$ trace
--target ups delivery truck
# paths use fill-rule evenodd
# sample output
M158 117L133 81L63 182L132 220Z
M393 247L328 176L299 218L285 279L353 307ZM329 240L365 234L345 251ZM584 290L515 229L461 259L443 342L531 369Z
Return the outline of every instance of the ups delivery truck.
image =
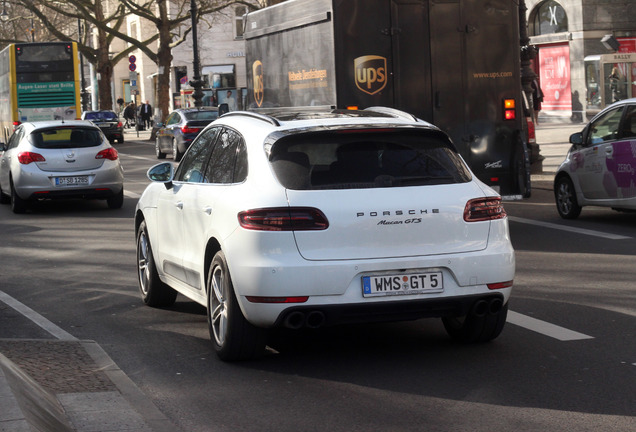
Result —
M530 178L520 74L519 7L513 0L289 0L276 5L249 13L244 19L248 78L247 105L252 109L280 107L328 106L341 109L385 106L405 111L434 124L447 132L475 174L506 197L519 198L530 194Z

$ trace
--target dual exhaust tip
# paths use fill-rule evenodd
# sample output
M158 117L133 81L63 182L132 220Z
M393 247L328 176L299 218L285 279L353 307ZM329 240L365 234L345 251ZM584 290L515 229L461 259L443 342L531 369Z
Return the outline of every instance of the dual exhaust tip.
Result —
M471 310L471 314L476 317L484 317L487 315L494 315L498 313L502 310L503 306L503 301L500 297L487 300L483 299L475 302Z
M322 326L326 320L325 314L321 311L316 310L314 311L305 312L299 311L293 311L286 316L283 322L284 326L291 329L299 329L305 327L314 329Z

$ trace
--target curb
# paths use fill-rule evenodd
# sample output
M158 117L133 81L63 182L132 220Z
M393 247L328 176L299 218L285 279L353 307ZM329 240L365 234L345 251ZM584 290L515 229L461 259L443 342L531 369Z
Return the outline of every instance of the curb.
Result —
M151 401L113 361L95 341L78 341L2 339L5 349L10 353L12 344L21 348L37 352L37 359L23 359L18 349L13 354L21 358L12 360L0 352L0 430L15 432L37 430L45 431L76 432L108 431L115 432L133 431L144 432L173 432L179 430ZM98 384L92 389L83 387L84 377L90 382L92 374L104 377L101 383L93 379ZM24 363L34 371L29 373L15 361ZM56 367L61 363L74 364L73 368ZM78 354L87 354L83 358L78 360Z

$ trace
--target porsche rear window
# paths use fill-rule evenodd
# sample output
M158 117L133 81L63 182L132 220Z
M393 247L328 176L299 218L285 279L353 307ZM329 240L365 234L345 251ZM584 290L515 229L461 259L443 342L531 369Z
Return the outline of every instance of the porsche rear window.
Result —
M98 146L103 142L99 130L90 128L61 127L34 131L29 135L29 140L36 148L47 149L81 148L86 147L94 147Z
M279 181L285 188L299 190L326 189L345 189L413 186L463 183L471 180L470 172L449 141L437 133L421 130L384 129L359 131L353 130L307 133L290 135L280 139L273 144L270 154L270 162Z

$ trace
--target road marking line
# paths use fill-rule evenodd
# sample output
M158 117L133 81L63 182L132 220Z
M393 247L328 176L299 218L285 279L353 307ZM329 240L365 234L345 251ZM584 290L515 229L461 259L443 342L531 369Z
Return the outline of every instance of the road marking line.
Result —
M595 337L583 334L543 321L527 316L512 311L508 311L507 322L514 324L527 329L556 339L562 341L569 341L589 339L593 339Z
M130 198L132 198L136 199L140 198L141 194L133 192L127 191L129 190L124 190L124 195Z
M65 331L47 319L2 291L0 291L0 300L24 316L58 339L64 341L78 341L78 339Z
M567 226L546 222L539 221L523 218L511 216L507 216L510 221L538 226L581 234L609 239L612 240L622 240L631 239L632 237L608 233L592 230Z

